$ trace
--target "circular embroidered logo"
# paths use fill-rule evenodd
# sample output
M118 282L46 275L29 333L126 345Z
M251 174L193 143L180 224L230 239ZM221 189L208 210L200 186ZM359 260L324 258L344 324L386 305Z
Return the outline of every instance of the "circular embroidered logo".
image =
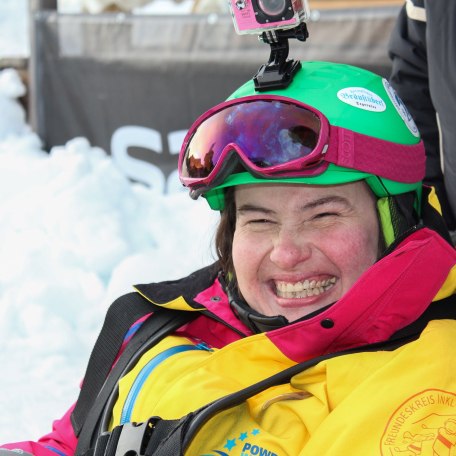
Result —
M348 87L338 91L337 96L341 101L357 108L370 111L381 112L386 109L386 105L382 98L381 99L378 95L371 91L361 87Z
M442 390L430 389L416 394L400 405L388 422L381 440L381 456L401 456L405 455L416 456L450 456L456 454L456 394Z
M415 137L419 137L419 132L417 127L411 115L405 105L397 94L394 89L386 79L383 79L383 83L386 91L390 99L401 117L404 121L407 127L410 131Z

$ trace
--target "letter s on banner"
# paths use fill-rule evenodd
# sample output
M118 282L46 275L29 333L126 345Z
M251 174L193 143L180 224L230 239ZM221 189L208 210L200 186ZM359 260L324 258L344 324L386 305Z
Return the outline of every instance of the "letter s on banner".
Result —
M128 154L128 148L133 146L142 147L153 150L162 154L162 140L159 132L150 128L139 126L122 126L113 133L111 140L111 153L114 161L125 174L130 178L141 182L150 186L156 192L162 194L165 190L165 177L163 172L155 165L133 157Z

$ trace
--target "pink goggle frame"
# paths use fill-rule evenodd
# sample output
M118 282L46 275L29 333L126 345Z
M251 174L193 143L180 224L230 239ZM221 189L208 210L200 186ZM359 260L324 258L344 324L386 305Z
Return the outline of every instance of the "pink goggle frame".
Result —
M267 178L277 178L318 175L324 172L330 163L368 173L402 183L414 183L423 179L425 170L425 156L423 144L404 145L379 139L329 124L327 118L315 108L291 99L270 95L244 97L219 104L198 118L187 133L179 157L178 167L181 183L200 194L220 184L240 164L254 175Z

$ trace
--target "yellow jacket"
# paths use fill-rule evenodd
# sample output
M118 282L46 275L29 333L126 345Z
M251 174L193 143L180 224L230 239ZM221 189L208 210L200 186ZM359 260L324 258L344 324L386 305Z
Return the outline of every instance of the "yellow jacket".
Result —
M419 339L391 351L362 352L328 359L294 377L291 383L271 388L250 399L246 403L216 415L200 430L185 454L193 456L223 455L238 456L263 455L273 456L358 455L422 455L435 456L456 454L456 353L453 346L456 336L456 322L451 320L437 320L429 323ZM257 335L236 342L221 350L199 350L184 352L159 365L147 387L143 388L131 417L131 421L144 421L155 414L164 418L176 418L194 410L214 399L246 386L291 364L274 348L267 338ZM185 338L170 337L157 346L143 358L135 370L122 380L121 396L129 389L139 370L158 353L177 345L190 344ZM265 367L252 372L250 361L254 360L257 367L259 358L263 357ZM117 408L114 416L120 416Z

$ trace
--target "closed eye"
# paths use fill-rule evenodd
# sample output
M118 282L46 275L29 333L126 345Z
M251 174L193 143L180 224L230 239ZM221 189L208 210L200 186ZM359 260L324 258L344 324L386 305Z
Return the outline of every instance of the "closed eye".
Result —
M316 214L313 218L316 219L328 217L337 216L340 214L336 212L324 212Z
M275 211L265 208L249 204L245 204L237 209L237 221L242 225L264 226L265 225L274 224L274 217Z
M249 224L270 224L275 223L271 220L267 219L253 219L246 222Z

